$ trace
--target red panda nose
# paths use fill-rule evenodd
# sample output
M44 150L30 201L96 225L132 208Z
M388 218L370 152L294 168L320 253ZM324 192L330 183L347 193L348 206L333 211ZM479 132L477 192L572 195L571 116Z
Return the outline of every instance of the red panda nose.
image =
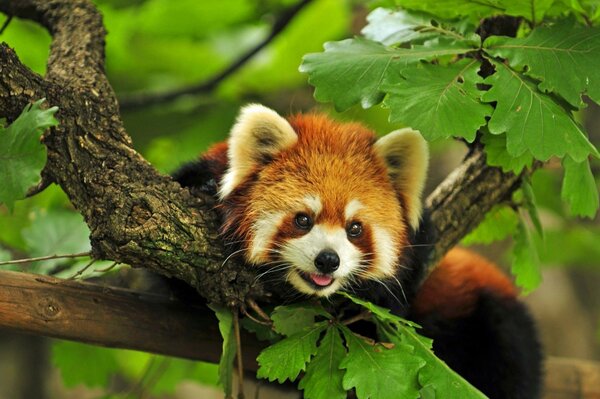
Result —
M314 263L317 269L322 273L331 273L338 269L340 261L339 257L338 257L337 253L331 250L324 250L319 253L315 259Z

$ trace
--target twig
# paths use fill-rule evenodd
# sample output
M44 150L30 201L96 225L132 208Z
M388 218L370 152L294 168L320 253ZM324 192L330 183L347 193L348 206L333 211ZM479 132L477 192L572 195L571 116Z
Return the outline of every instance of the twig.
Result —
M76 273L68 278L68 280L73 280L80 276L96 262L96 259L92 259L90 262Z
M340 322L344 325L349 325L358 321L362 320L366 320L370 318L372 314L370 311L366 310L354 316Z
M91 252L84 252L80 253L60 255L53 255L40 257L26 258L8 261L0 262L0 265L19 264L48 260L53 259L73 258L89 256L91 255Z
M37 184L36 185L29 188L26 194L26 198L28 198L33 196L43 191L51 184L52 184L52 181L43 175L41 181Z
M255 55L277 37L299 12L313 0L301 0L300 2L282 12L272 26L270 34L263 40L223 70L214 76L198 84L162 93L146 93L134 94L121 98L119 102L121 110L129 110L169 102L185 95L191 95L204 93L212 91L222 81L234 73L244 65Z
M241 339L239 317L239 312L235 311L233 314L233 324L236 341L237 350L236 353L237 360L238 382L238 399L244 399L244 388L243 363L242 352Z
M264 325L267 326L272 326L272 322L268 322L260 320L259 320L250 314L246 309L242 307L241 310L243 314L254 322L258 324Z
M103 273L108 272L115 268L115 267L121 263L118 262L113 262L112 264L107 267L103 269L96 269L93 271Z
M246 300L247 304L266 322L271 323L271 319L260 307L253 299L250 298Z
M14 16L10 15L8 17L0 28L0 35L3 34L6 29L12 20Z
M147 381L140 386L139 398L142 399L149 397L149 392L156 384L164 374L167 370L171 360L170 358L162 358L158 364L155 371L148 376Z

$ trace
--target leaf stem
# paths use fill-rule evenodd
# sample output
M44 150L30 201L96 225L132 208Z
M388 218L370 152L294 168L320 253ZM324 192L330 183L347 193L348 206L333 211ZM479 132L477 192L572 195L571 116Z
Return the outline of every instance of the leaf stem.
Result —
M268 322L266 321L260 320L251 315L246 309L242 307L241 310L241 311L243 314L254 322L259 324L267 326L272 327L272 322Z
M246 302L262 319L270 324L272 323L271 319L260 307L253 299L247 299Z
M74 258L80 257L91 256L91 251L86 252L72 254L54 255L45 256L19 259L15 260L7 261L0 262L0 265L21 264L33 262L53 259Z
M346 326L361 320L366 320L370 318L372 314L370 311L366 310L356 315L340 322Z
M73 280L80 276L96 262L96 259L91 259L91 260L88 264L78 271L73 275L68 278L68 280Z
M244 385L243 366L242 351L240 330L239 317L239 312L235 311L233 314L233 324L236 342L237 349L236 354L237 360L238 382L238 399L244 399Z

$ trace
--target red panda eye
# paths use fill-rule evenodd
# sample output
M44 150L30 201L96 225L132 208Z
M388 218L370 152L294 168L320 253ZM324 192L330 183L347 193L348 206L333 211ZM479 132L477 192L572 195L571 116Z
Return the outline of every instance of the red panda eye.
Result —
M306 230L311 228L313 223L311 217L303 213L298 213L295 218L295 222L296 226L302 229Z
M347 235L353 238L357 237L361 235L363 230L362 224L359 222L352 222L347 228Z

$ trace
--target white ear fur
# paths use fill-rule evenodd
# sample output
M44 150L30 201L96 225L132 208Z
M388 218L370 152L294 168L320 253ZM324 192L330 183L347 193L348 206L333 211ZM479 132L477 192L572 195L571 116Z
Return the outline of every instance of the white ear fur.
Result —
M401 193L405 196L409 223L413 228L417 229L422 211L422 202L421 197L427 173L429 153L427 143L419 132L408 128L404 128L390 133L377 140L375 144L375 150L383 159L388 169L388 173L397 192Z
M296 133L287 121L273 110L259 104L250 104L242 108L236 122L231 131L228 143L228 153L229 167L222 179L219 194L221 199L227 197L244 179L252 171L254 167L283 150L295 144L298 138Z

